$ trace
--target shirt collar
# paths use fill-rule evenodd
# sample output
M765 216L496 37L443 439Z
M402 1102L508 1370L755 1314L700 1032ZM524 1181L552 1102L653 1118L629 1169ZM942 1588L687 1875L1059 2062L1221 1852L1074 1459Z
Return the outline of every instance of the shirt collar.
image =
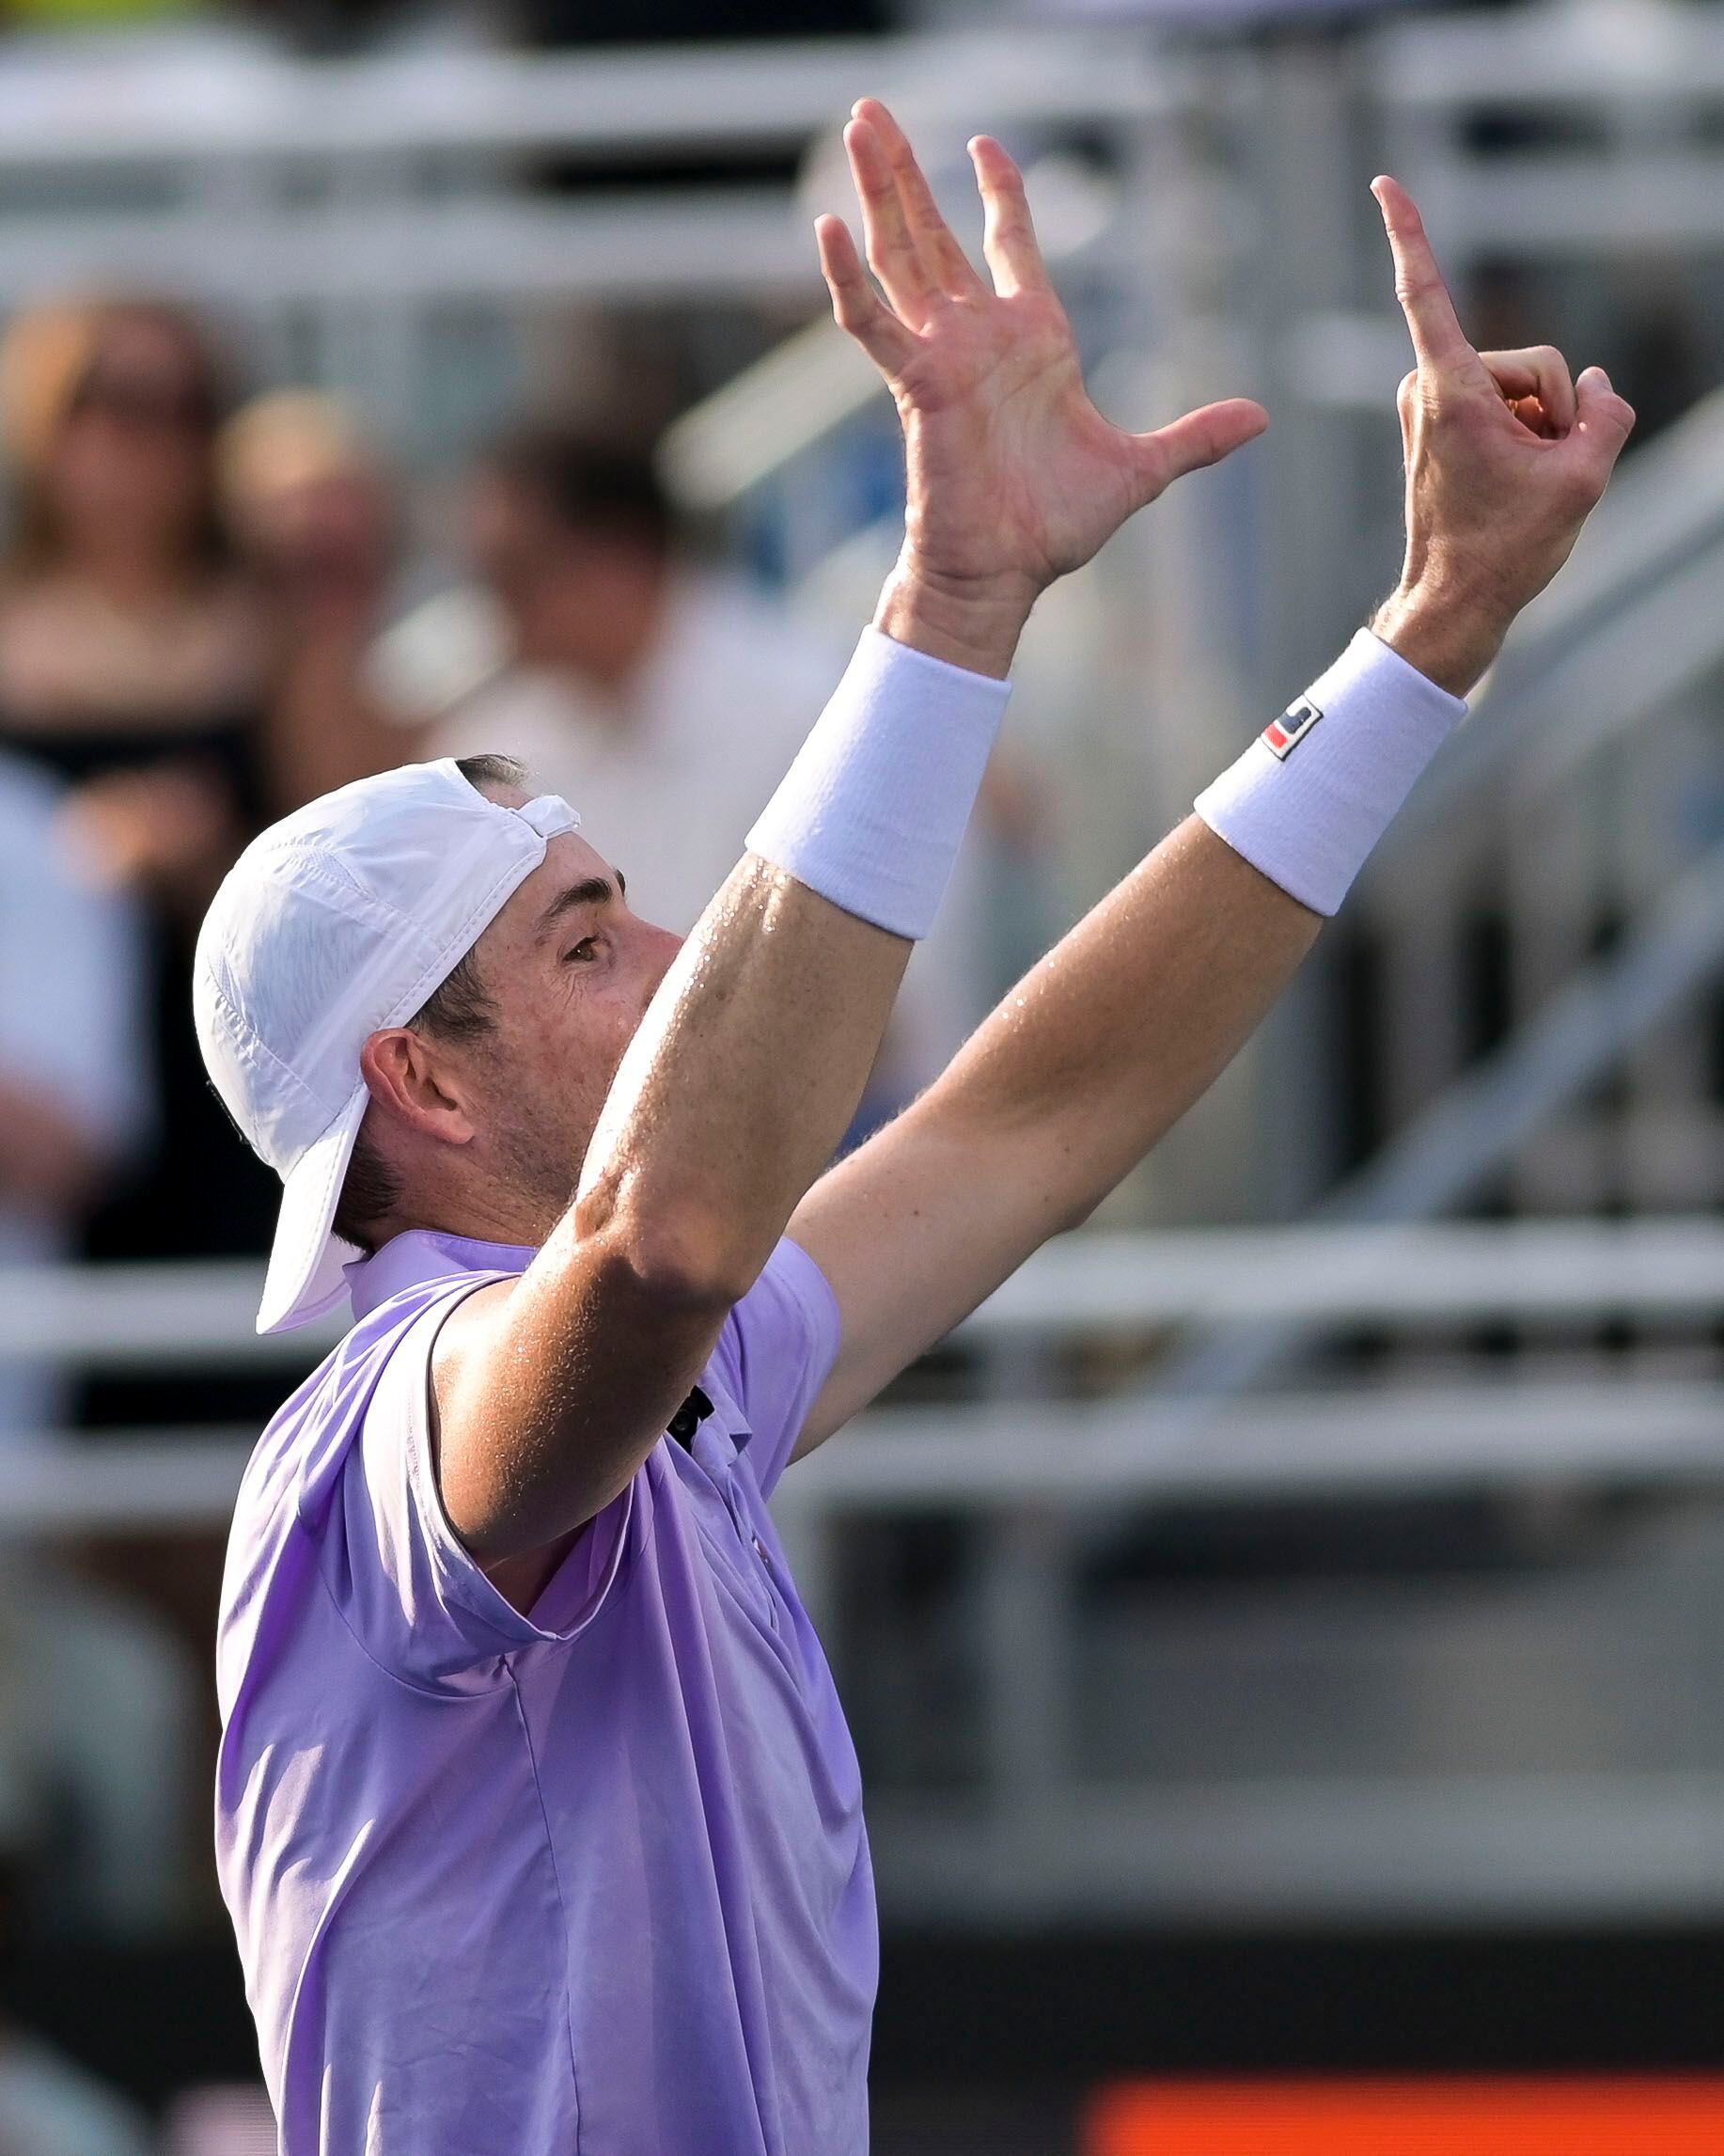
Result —
M405 1290L442 1278L480 1271L517 1274L524 1271L537 1253L533 1248L486 1242L433 1231L409 1231L395 1237L373 1254L348 1264L344 1269L356 1322Z

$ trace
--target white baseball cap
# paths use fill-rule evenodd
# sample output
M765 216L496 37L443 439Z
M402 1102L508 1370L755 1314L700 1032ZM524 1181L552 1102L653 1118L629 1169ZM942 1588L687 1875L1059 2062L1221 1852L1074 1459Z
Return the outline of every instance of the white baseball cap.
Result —
M257 1324L259 1332L280 1331L321 1316L346 1294L343 1267L360 1254L332 1232L334 1216L368 1094L360 1068L361 1047L372 1032L411 1019L459 964L515 890L543 859L550 839L579 828L579 817L559 796L542 795L515 810L489 800L447 759L406 766L348 785L296 811L252 841L223 882L201 928L195 962L194 1015L203 1057L213 1085L248 1143L283 1178L284 1193Z

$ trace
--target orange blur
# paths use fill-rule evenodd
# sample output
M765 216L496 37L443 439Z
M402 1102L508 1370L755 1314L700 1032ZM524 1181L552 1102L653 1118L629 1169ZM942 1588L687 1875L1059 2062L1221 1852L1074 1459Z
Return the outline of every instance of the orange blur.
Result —
M1123 2084L1099 2091L1089 2113L1083 2156L1724 2156L1724 2079L1514 2079Z

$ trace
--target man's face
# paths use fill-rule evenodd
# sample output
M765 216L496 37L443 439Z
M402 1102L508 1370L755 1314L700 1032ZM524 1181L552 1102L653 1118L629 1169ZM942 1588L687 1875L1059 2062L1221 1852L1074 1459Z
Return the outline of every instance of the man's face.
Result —
M572 1199L588 1143L619 1063L682 940L636 918L627 905L623 876L581 838L569 833L550 841L543 862L516 891L476 947L478 978L492 1009L493 1027L446 1047L457 1060L478 1130L476 1159L538 1219L541 1240ZM511 806L526 796L499 794Z

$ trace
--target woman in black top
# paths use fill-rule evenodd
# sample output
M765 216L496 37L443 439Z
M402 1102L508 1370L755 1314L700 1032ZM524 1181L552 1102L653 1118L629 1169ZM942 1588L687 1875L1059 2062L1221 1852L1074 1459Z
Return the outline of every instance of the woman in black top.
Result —
M13 541L0 578L0 736L69 783L68 834L94 873L143 899L152 933L159 1125L151 1155L90 1223L91 1252L123 1257L246 1252L265 1248L273 1193L228 1131L198 1072L189 1019L189 954L198 919L231 858L266 815L264 738L271 659L269 625L259 598L230 555L217 511L214 444L229 401L224 371L210 341L189 315L152 302L116 302L45 307L20 319L0 354L0 401L14 468Z

